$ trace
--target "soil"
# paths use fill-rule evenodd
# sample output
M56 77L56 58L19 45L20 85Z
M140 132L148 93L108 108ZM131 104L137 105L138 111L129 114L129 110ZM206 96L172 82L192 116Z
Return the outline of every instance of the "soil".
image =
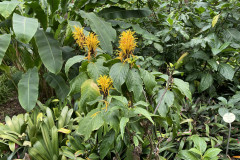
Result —
M6 116L13 117L11 116L17 115L22 113L26 113L26 112L21 106L19 103L17 96L12 98L7 102L5 103L0 105L0 122L3 123L5 119Z

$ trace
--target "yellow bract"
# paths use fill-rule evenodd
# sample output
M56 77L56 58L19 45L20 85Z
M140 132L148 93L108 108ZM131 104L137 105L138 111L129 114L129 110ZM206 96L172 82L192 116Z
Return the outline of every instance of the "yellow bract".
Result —
M91 33L86 37L85 44L85 45L88 49L88 57L87 57L89 61L91 59L91 55L94 54L95 57L97 53L96 50L99 44L99 42L97 37L98 36L93 33Z
M109 91L112 87L113 82L111 78L106 75L102 76L102 74L97 81L98 85L99 86L101 91L103 92L105 96L108 95L109 95Z
M133 32L129 30L128 31L124 31L120 36L119 44L119 48L122 50L119 52L119 57L118 57L122 62L125 59L129 58L130 55L133 55L133 52L137 45L136 41L136 37L135 39L134 34L136 32Z
M79 46L82 50L83 49L85 42L86 37L85 36L83 32L83 28L78 27L74 26L75 31L73 33L73 37L76 41L76 42Z

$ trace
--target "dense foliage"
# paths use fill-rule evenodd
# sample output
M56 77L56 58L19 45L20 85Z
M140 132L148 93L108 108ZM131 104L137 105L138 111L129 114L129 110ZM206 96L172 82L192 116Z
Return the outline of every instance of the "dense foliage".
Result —
M239 85L240 75L240 58L239 54L240 30L240 2L236 0L203 0L197 1L189 0L69 0L1 0L0 5L0 70L10 81L18 93L18 98L21 105L28 113L11 117L6 116L4 124L0 124L0 159L27 159L46 160L69 159L117 159L154 159L199 160L227 159L233 156L237 157L240 153L238 137L239 133L240 99ZM228 113L234 113L236 120L229 125L223 118Z

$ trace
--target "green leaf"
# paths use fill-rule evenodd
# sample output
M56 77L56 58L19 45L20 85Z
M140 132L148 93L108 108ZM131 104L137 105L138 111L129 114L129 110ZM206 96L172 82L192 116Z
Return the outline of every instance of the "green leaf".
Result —
M102 141L100 145L100 159L104 159L104 158L109 152L111 148L110 148L114 142L115 136L115 132L113 129L111 130L104 136Z
M179 153L180 157L185 160L199 160L198 157L197 157L192 153L189 151L185 150L181 150Z
M0 66L2 62L2 61L6 51L7 51L9 45L11 40L11 35L9 34L2 34L4 35L0 35Z
M47 15L42 8L38 2L33 2L33 1L30 3L24 3L28 6L31 7L36 14L35 18L36 17L37 18L41 25L44 30L46 30L48 25L48 19Z
M87 67L87 71L90 78L94 80L96 83L97 81L97 80L100 76L100 75L104 76L102 75L107 75L109 73L109 69L98 63L89 63Z
M126 82L127 87L130 92L132 91L134 95L134 97L137 101L138 100L142 93L143 89L142 84L142 80L139 74L139 71L136 69L134 68L129 70L127 75Z
M202 92L209 88L213 83L213 78L211 74L207 73L203 74L203 75L201 79L201 81L199 87L199 92Z
M68 60L65 65L65 72L68 77L68 74L70 67L77 63L79 63L84 60L85 60L85 57L80 55L76 55L78 56L75 56L69 59Z
M218 65L216 61L217 60L211 59L207 61L210 66L211 66L213 70L217 71L218 67Z
M155 76L150 73L149 72L145 70L140 68L140 75L144 83L146 90L148 94L152 95L153 89L157 84L157 82L155 80Z
M205 151L206 151L207 145L204 139L196 135L195 135L191 136L191 137L194 143L194 145L202 154L202 156Z
M110 70L109 74L113 81L113 84L116 89L120 92L121 92L121 87L122 85L125 81L126 80L129 69L129 64L127 63L117 63L113 65Z
M80 107L81 108L86 107L86 103L94 100L99 96L101 95L98 87L96 83L91 79L87 80L82 84L81 89L81 98L79 103Z
M125 131L125 127L127 123L129 120L129 119L130 118L122 117L120 121L120 130L122 138L123 139Z
M215 26L218 21L220 14L219 14L215 16L214 17L212 21L212 28Z
M126 9L114 6L112 6L108 8L105 8L98 13L98 15L108 20L111 19L115 19L119 18L124 19L135 17L133 18L141 18L149 16L151 13L151 11L146 9L130 10L126 10Z
M82 71L79 75L72 80L70 82L70 90L69 94L74 95L72 94L80 93L81 91L81 86L88 78L87 74L83 72Z
M240 32L235 28L230 28L226 30L224 30L223 36L224 34L224 39L227 41L232 41L233 39L239 41L240 41Z
M218 109L218 113L221 114L219 115L223 117L225 115L223 114L229 113L229 110L226 108L222 107Z
M16 36L16 39L24 43L27 43L32 39L36 32L38 27L38 23L37 19L24 17L14 13L13 16L12 22L13 24L13 30Z
M14 1L16 2L12 1L2 1L4 2L0 2L0 14L5 18L9 17L12 13L19 3L20 2Z
M144 116L145 117L154 124L154 122L151 117L151 114L145 109L138 107L136 107L133 109L135 114L139 114Z
M199 154L201 157L202 155L202 154L199 150L195 148L191 148L189 151Z
M183 95L184 95L190 100L192 100L192 96L189 88L189 83L183 81L183 80L176 78L173 79L174 83Z
M72 32L76 30L75 29L74 26L79 27L81 28L82 26L80 22L76 21L72 21L68 20L68 24L71 28ZM83 31L85 31L84 29Z
M111 54L113 53L112 42L114 42L116 38L116 30L112 28L111 24L106 22L101 18L97 16L93 13L87 13L83 11L80 11L80 14L84 19L88 21L89 25L90 25L92 30L98 35L98 40L99 38L101 48L106 52Z
M42 30L38 30L35 36L36 42L38 49L39 54L43 63L47 69L51 72L55 74L59 73L62 67L63 62L62 57L62 50L61 50L57 40L56 41L53 37L46 33Z
M92 132L93 131L99 129L104 123L103 119L102 118L102 114L97 112L100 112L98 111L102 112L97 108L98 109L94 109L90 111L87 115L87 116L80 120L78 130L77 128L77 133L81 135L84 135L85 136L85 140L89 139Z
M133 138L134 145L137 146L139 145L139 142L137 137L135 135Z
M222 76L229 80L232 80L234 76L235 72L233 68L228 64L222 63L220 63L218 69L218 70Z
M213 158L217 157L217 156L222 150L218 148L210 148L205 152L204 157Z
M163 49L162 45L161 45L158 43L154 43L154 47L161 53L163 53Z
M219 49L217 48L213 48L211 49L214 56L221 52L225 49L230 45L230 42L227 42L223 44Z
M29 112L30 111L35 107L38 97L38 90L39 80L38 71L36 67L32 69L30 69L23 75L21 80L19 81L18 86L18 95L19 101L21 105L25 110Z
M173 104L174 100L174 96L173 92L169 91L167 91L163 98L159 108L158 107L158 112L159 112L161 116L166 117L167 113L168 113L169 107L171 107ZM165 89L161 89L158 93L156 100L157 105L158 104L165 91Z
M60 2L60 0L47 0L47 1L50 6L52 14L58 9Z
M56 94L58 98L62 101L66 98L68 94L70 89L69 88L65 82L65 80L59 75L55 75L51 73L45 73L44 76L45 79L50 86L55 89Z

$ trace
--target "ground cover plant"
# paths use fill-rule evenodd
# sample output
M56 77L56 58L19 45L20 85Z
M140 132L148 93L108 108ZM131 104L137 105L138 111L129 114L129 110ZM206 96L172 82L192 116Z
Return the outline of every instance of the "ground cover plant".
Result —
M1 0L0 5L0 70L11 88L11 93L2 84L0 89L7 93L2 96L7 102L6 94L17 92L19 103L26 113L16 115L12 117L6 116L5 121L0 124L0 159L28 159L45 160L72 159L76 160L87 159L112 159L117 160L124 159L128 160L152 159L197 160L228 159L240 157L239 143L240 89L239 81L240 61L239 51L240 33L239 29L240 3L236 0L227 1L207 0L131 0L53 0Z

